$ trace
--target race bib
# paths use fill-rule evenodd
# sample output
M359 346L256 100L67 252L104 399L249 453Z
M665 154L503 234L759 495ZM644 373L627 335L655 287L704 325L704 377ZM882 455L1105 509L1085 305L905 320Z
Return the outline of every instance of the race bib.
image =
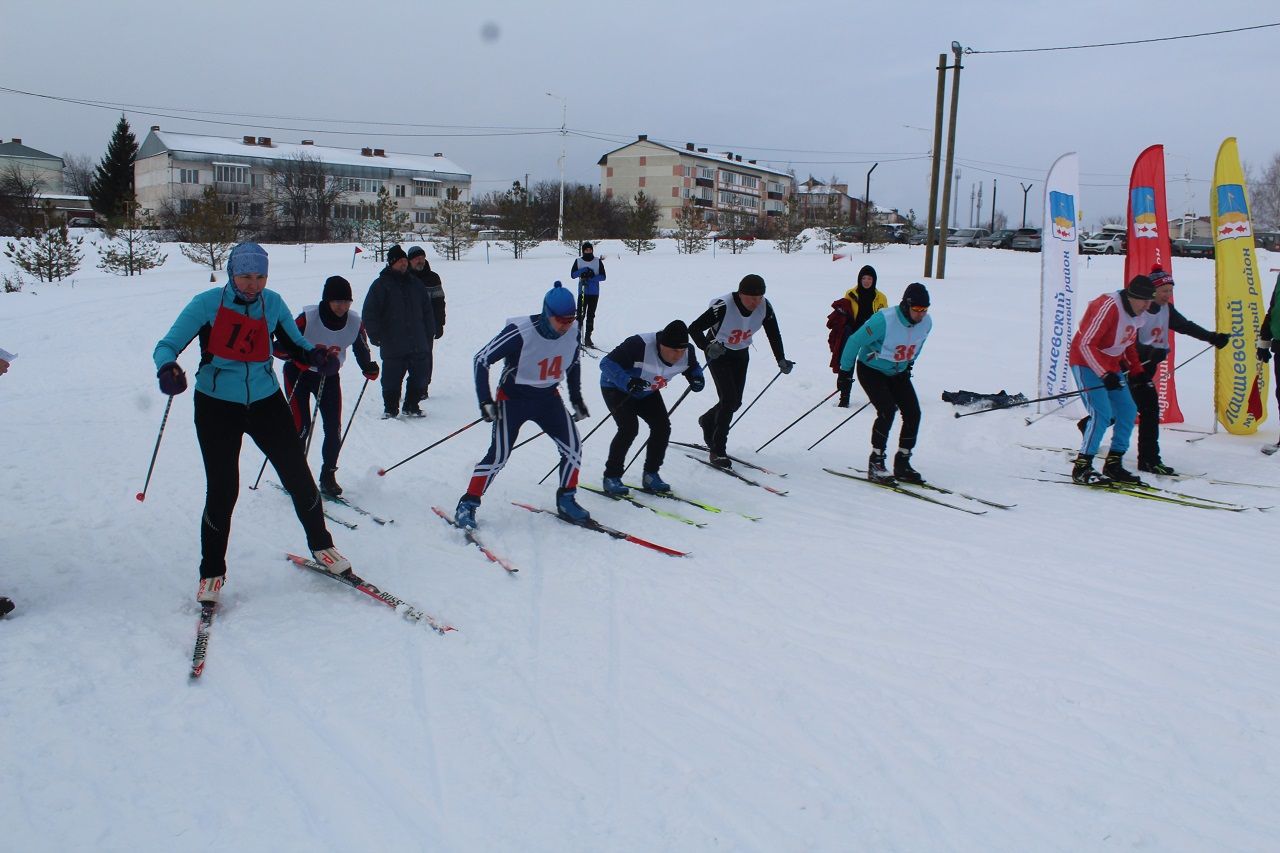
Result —
M269 359L269 333L265 319L249 317L223 306L218 309L209 339L208 350L212 355L229 360L243 362L263 362Z

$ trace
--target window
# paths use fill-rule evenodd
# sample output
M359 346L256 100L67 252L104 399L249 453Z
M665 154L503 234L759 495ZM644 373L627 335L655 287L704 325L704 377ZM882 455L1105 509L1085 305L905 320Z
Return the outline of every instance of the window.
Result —
M335 179L335 183L342 191L354 193L377 193L380 186L380 182L375 180L358 178L343 177Z
M697 177L708 180L714 180L715 170L709 167L698 166L697 169Z
M775 193L783 193L782 185L778 182L770 181L767 188L768 192Z
M180 183L185 184L199 184L199 169L179 169L180 179Z
M395 185L394 190L394 196L397 198L402 198L406 197L406 186L401 184L402 185Z
M435 221L434 211L414 211L414 220L415 224L428 224Z
M682 188L682 197L686 199L691 197L691 188Z
M681 173L683 177L693 177L694 167L690 166L682 166L681 169Z
M262 217L264 213L264 205L260 203L250 203L250 218L258 219Z
M759 180L754 177L743 175L739 175L739 184L744 187L752 189L758 189L759 185Z
M420 180L415 179L414 186L414 196L439 197L439 183Z
M261 174L255 174L250 176L251 186L255 188L265 188L265 175Z
M193 213L195 211L197 203L195 199L188 199L184 198L179 200L179 213L185 215Z
M237 201L226 201L224 204L225 213L230 216L238 216L240 212L240 203Z
M216 182L240 184L245 184L249 183L249 171L248 167L235 165L223 164L214 164L214 178Z

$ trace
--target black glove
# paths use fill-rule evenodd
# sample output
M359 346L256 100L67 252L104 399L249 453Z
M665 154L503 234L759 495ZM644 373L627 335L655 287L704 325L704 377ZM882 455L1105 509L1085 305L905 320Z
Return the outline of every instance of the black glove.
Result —
M374 361L369 368L363 371L363 374L366 379L370 381L376 381L380 375L380 369L378 364Z
M596 275L591 268L585 268L579 271L579 278L584 282L588 281Z
M1271 351L1270 346L1260 346L1257 347L1256 353L1258 360L1265 363L1270 361L1271 357Z
M777 361L780 372L785 375L790 373L794 366L794 362L783 358Z
M1114 371L1103 374L1102 381L1103 385L1107 390L1112 391L1120 389L1122 385L1122 380L1120 374Z
M700 392L705 388L705 380L703 376L699 375L689 379L689 384L691 391L695 393Z
M1221 349L1227 346L1231 337L1230 333L1218 332L1213 332L1209 337L1208 342L1216 348Z
M308 363L323 375L330 376L337 374L341 366L336 347L315 346L308 355Z
M708 361L714 360L724 355L727 350L726 346L717 340L713 340L707 344L705 351L706 357Z
M160 389L165 395L174 396L183 392L187 389L188 385L186 374L176 362L169 362L161 367L157 373Z
M480 403L481 418L487 423L492 423L497 419L498 411L496 403L490 401Z
M627 392L632 395L638 395L650 389L649 383L639 377L632 377L628 382L626 388Z
M839 391L843 394L849 393L852 389L854 383L854 379L851 371L846 371L842 370L838 372L836 386Z
M571 400L571 406L573 411L572 418L575 422L590 418L590 414L582 398L575 400Z

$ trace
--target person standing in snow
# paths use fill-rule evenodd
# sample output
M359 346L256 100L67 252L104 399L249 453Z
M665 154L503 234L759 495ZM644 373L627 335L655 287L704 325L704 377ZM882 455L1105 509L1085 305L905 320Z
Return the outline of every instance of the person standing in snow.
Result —
M1089 416L1079 453L1073 465L1072 480L1078 484L1093 485L1111 482L1134 483L1141 480L1123 467L1123 456L1128 448L1137 410L1133 395L1126 386L1151 383L1137 350L1138 337L1155 294L1151 279L1143 274L1132 278L1124 290L1100 295L1089 303L1070 347L1069 364ZM1111 444L1101 475L1093 469L1093 461L1107 427L1112 427Z
M310 397L315 396L323 425L322 462L319 487L324 494L337 497L343 492L336 479L341 438L343 400L339 371L328 377L307 363L290 360L291 342L277 334L276 356L286 360L283 370L286 395L289 400L295 425L300 436L306 437L314 427L311 418ZM296 325L308 341L317 346L336 349L340 364L345 362L347 348L351 348L366 380L375 381L379 375L379 365L372 360L367 339L359 314L350 310L353 301L351 284L342 276L332 276L325 281L320 304L305 307L296 319Z
M847 338L858 330L876 312L888 307L887 297L876 288L877 274L873 266L864 265L859 272L856 285L831 304L832 310L827 317L828 341L832 355L830 364L834 373L840 374L840 361ZM840 390L838 407L849 408L849 390Z
M592 243L584 241L581 245L581 256L575 260L571 268L570 276L579 280L577 314L577 322L585 329L584 342L587 347L595 347L591 336L594 328L596 310L599 298L599 284L607 278L603 260L595 257Z
M421 281L409 275L409 263L406 252L397 244L387 251L387 264L366 294L361 314L370 343L379 347L382 360L381 380L384 403L384 419L397 418L401 410L401 390L404 383L404 413L412 417L424 417L419 404L424 395L431 369L432 347L436 328L429 292Z
M187 389L187 378L176 359L193 340L199 338L200 356L194 400L194 422L206 474L206 499L201 522L201 557L197 601L217 604L227 571L225 558L232 514L239 490L239 457L244 435L251 437L276 468L305 532L314 559L334 575L351 571L352 565L336 548L326 526L318 490L307 464L289 409L272 368L271 336L277 334L292 347L292 357L333 376L342 363L336 351L310 343L298 329L283 298L267 288L268 254L256 243L241 243L233 248L227 260L228 283L202 292L190 301L152 352L161 392L173 397Z
M1271 361L1272 352L1280 353L1280 276L1278 276L1271 297L1268 308L1257 334L1256 357L1262 364ZM1277 361L1274 374L1277 401L1280 405L1280 361ZM1265 378L1265 367L1259 370Z
M926 287L917 281L908 285L899 304L876 312L847 340L841 356L837 387L844 394L851 389L854 380L853 371L856 363L857 377L877 413L872 429L868 478L877 482L892 483L896 480L920 485L925 480L911 465L910 458L916 444L921 415L921 411L911 375L914 364L919 357L932 327L932 319L929 315L930 297ZM885 459L889 431L898 412L903 416L892 475L886 468Z
M741 405L749 363L749 348L753 335L763 327L780 372L789 375L795 364L786 358L776 316L771 305L764 295L766 287L764 279L757 274L748 274L740 281L737 291L713 299L706 310L688 326L690 337L704 353L717 390L718 402L698 418L711 464L720 468L731 468L731 461L727 454L727 438L734 414Z
M588 522L591 515L576 502L576 489L581 460L581 442L574 422L590 416L581 394L579 355L576 334L576 306L572 294L557 281L544 297L540 314L510 318L500 332L475 355L473 363L477 397L482 418L493 425L490 447L473 472L467 489L455 508L455 523L464 528L476 528L475 513L486 490L506 463L523 423L532 420L555 442L561 456L556 505L559 516L571 522ZM504 361L495 402L489 383L489 368L500 359ZM565 409L558 390L561 379L567 379L572 416Z
M13 357L7 351L0 349L0 376L7 373L11 364L10 358ZM0 597L0 618L13 611L15 607L14 601L6 597Z
M625 455L638 433L639 419L643 418L650 430L641 482L645 491L668 492L672 489L659 474L670 439L671 421L660 391L679 373L685 376L692 391L699 392L706 386L703 371L689 345L688 329L684 321L674 320L659 332L631 335L600 361L600 377L602 396L617 425L617 432L611 444L604 471L603 488L609 495L626 496L630 491L622 482Z
M441 277L432 270L423 247L413 246L408 250L409 274L421 281L426 288L431 302L433 318L435 325L432 339L428 342L430 350L422 395L424 399L429 397L429 385L432 379L434 360L434 341L440 339L444 332L446 306Z

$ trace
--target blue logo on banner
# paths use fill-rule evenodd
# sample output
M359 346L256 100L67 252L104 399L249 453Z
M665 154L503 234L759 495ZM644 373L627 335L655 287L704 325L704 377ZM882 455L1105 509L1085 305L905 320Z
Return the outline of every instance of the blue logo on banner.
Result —
M1133 187L1130 194L1130 204L1132 215L1131 229L1135 238L1156 238L1158 234L1154 187Z
M1049 195L1049 200L1052 234L1055 238L1065 241L1075 241L1075 220L1074 199L1073 195L1052 190Z
M1244 189L1240 184L1223 184L1216 187L1218 219L1216 235L1217 239L1233 239L1251 236L1251 227Z

